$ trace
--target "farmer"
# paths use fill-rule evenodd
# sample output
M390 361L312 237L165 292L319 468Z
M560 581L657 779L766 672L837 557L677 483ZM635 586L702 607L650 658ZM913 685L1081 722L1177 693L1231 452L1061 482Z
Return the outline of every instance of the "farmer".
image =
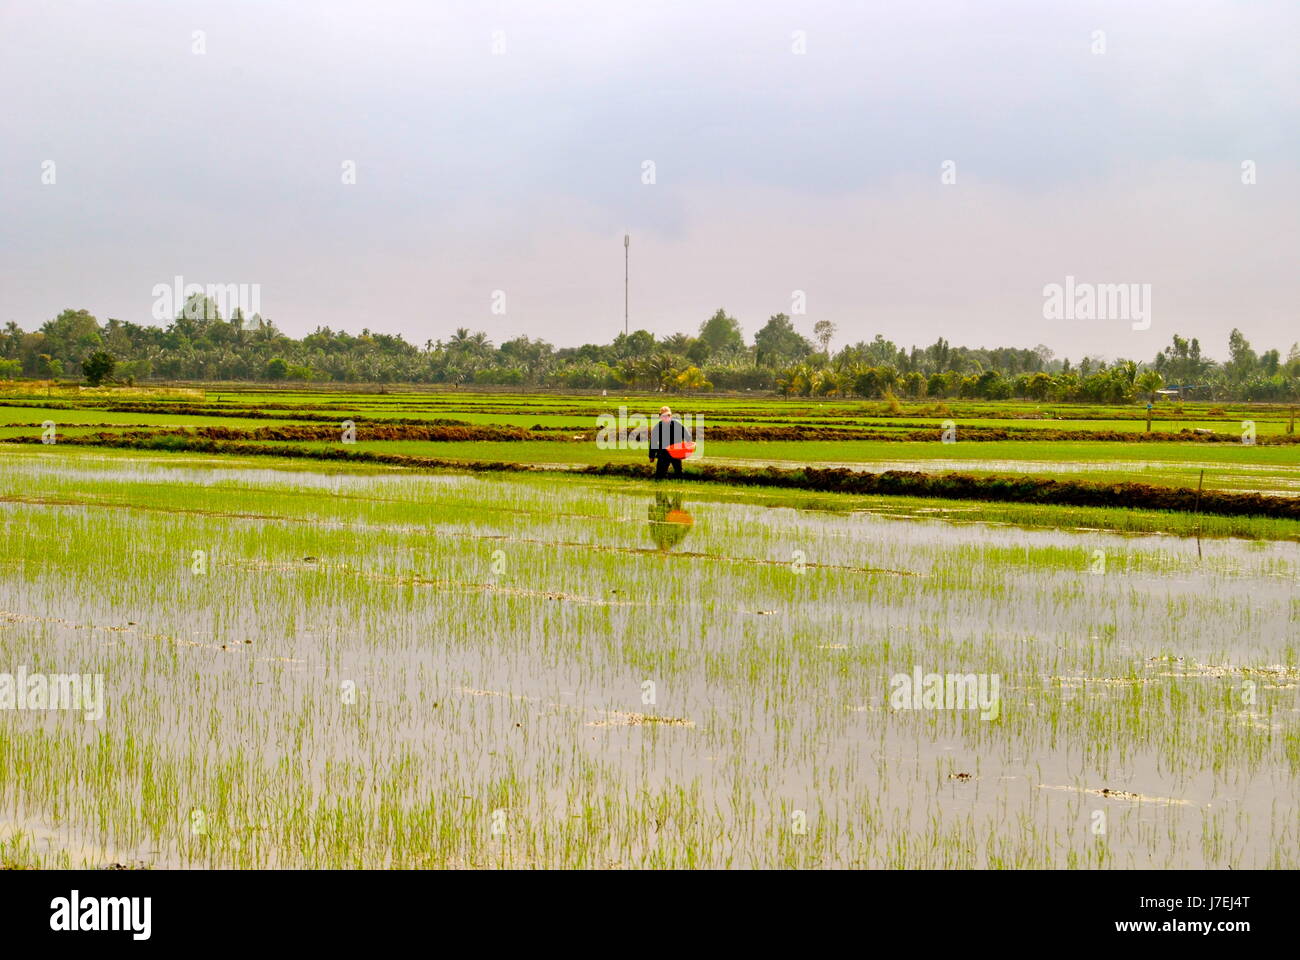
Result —
M674 418L668 405L660 409L659 421L651 431L649 447L649 459L656 462L655 479L664 478L671 467L678 476L682 476L682 466L681 459L672 456L667 448L674 444L692 439L690 433L681 421Z

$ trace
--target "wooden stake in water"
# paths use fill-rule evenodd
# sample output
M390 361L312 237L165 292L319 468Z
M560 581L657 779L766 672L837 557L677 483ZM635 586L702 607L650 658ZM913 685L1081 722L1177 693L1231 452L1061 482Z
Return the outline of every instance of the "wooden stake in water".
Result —
M1202 469L1199 476L1197 494L1195 507L1196 523L1196 533L1198 552L1198 560L1202 559L1201 537L1201 524L1199 510L1204 477L1204 470Z

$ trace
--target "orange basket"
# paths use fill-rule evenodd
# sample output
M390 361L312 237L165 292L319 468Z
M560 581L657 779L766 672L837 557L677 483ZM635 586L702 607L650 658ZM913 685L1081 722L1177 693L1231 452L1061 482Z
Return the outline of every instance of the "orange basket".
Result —
M695 451L695 443L692 441L683 441L669 445L666 449L670 456L676 459L683 459L687 457Z

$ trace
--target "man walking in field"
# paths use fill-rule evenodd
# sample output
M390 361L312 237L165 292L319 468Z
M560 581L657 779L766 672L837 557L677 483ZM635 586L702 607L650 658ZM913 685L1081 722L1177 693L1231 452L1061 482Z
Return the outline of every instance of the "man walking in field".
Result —
M660 409L659 421L651 431L649 447L649 459L656 462L655 479L662 479L671 468L678 477L682 475L682 457L673 455L669 448L677 444L688 443L692 440L690 433L680 420L674 418L668 405Z

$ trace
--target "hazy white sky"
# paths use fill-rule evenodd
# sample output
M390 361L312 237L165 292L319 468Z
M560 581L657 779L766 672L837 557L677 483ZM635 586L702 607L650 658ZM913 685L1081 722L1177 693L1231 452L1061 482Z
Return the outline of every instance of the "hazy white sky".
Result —
M31 329L68 307L149 323L155 283L259 283L263 313L295 336L321 325L402 333L417 344L469 325L500 341L524 332L562 345L608 340L623 327L623 232L632 233L631 324L663 334L694 329L720 305L739 318L748 336L804 290L808 312L793 319L806 334L820 318L838 324L837 345L882 334L906 346L940 337L973 346L1049 344L1058 354L1150 357L1176 332L1197 336L1219 357L1234 325L1260 350L1300 341L1300 3L1283 2L1012 3L540 2L0 2L0 318ZM1069 275L1081 282L1151 284L1151 329L1139 332L1127 320L1045 321L1043 287ZM506 315L491 313L493 291L505 291ZM944 161L955 163L956 184L940 182ZM1242 162L1254 163L1257 183L1242 184ZM356 163L356 184L342 183L344 161ZM655 183L642 183L644 161L655 163Z

